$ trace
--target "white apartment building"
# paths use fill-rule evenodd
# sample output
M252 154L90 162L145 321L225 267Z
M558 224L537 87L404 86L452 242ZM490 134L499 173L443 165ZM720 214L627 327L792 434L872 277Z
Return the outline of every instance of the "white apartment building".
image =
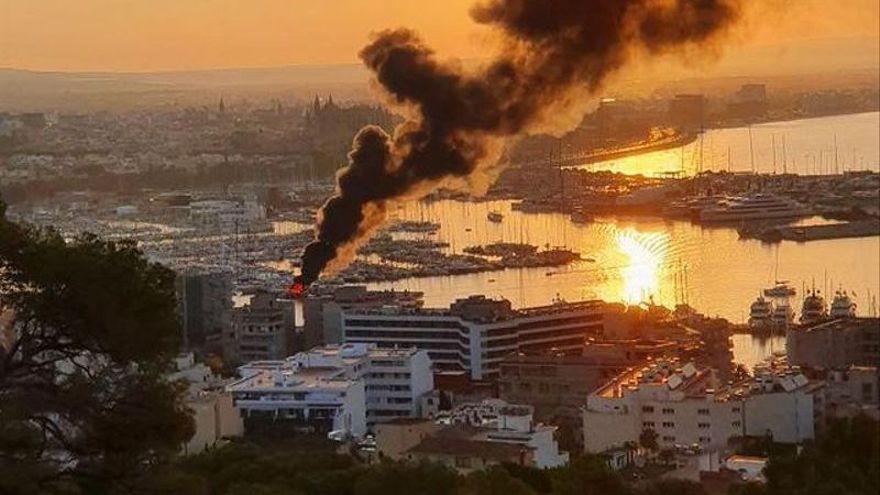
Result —
M182 448L183 454L196 454L212 447L225 439L242 435L244 431L242 419L234 407L231 395L224 389L222 379L213 373L209 367L202 363L196 363L192 353L185 353L175 359L176 371L167 377L171 382L184 381L189 386L184 400L187 407L192 411L195 430L193 435Z
M466 425L479 428L470 438L474 440L522 445L533 451L534 467L545 469L565 466L569 461L569 453L560 451L556 436L557 427L534 422L534 407L527 405L509 404L504 401L496 399L488 399L476 404L464 404L457 407L449 414L449 422L454 425Z
M234 404L244 418L264 419L274 421L284 421L312 427L319 431L331 434L336 438L361 437L367 432L365 387L363 381L347 377L341 368L312 366L300 359L298 355L283 361L263 361L253 362L239 368L242 378L226 386L233 396Z
M771 436L776 442L797 443L814 438L814 425L820 418L823 383L811 381L793 369L759 371L756 377L721 389L713 369L698 369L691 363L683 365L675 360L650 363L642 368L629 369L589 395L583 415L585 449L589 452L602 452L621 447L628 442L638 443L641 432L648 429L656 431L659 448L689 447L696 446L709 451L723 450L731 438L742 436Z
M410 418L418 416L419 397L433 390L433 377L430 360L426 352L412 348L402 349L384 349L364 344L350 344L339 346L326 346L299 353L284 360L252 362L239 368L242 379L230 386L237 405L246 415L257 411L279 418L314 424L325 431L335 431L357 437L366 433L368 425L397 418Z
M658 445L662 448L697 445L705 449L716 449L725 446L729 438L742 435L744 428L742 422L743 402L716 395L718 382L712 369L698 370L691 362L682 366L676 359L648 364L641 368L631 368L588 396L583 415L585 451L597 453L621 447L628 442L638 443L641 431L650 429L656 432Z
M509 354L552 350L558 353L581 354L586 337L602 335L605 316L614 307L600 301L587 301L575 303L557 302L548 306L514 310L509 301L488 299L484 296L472 296L465 299L459 299L447 309L427 309L397 306L377 308L344 308L340 311L343 337L346 343L371 343L382 347L411 346L427 351L436 369L443 371L467 371L472 379L479 380L498 377L500 370L500 361Z
M824 423L825 382L812 382L796 369L785 367L780 368L760 367L755 370L755 379L732 386L728 394L744 398L744 415L745 435L758 437L767 436L780 443L801 443L815 438L815 426Z

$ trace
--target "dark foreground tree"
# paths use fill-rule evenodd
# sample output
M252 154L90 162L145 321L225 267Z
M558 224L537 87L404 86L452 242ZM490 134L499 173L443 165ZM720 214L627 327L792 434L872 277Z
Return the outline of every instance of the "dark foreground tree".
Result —
M7 221L4 204L0 201L0 493L109 493L133 490L152 467L169 458L192 433L191 419L179 401L181 391L163 378L177 347L179 329L175 309L173 272L146 261L133 242L106 242L88 234L66 242L58 233Z
M743 485L731 491L737 495L836 495L840 494L863 495L880 493L880 423L864 416L851 419L840 419L832 421L816 442L808 445L798 454L786 452L771 454L770 461L764 472L767 479L766 485Z

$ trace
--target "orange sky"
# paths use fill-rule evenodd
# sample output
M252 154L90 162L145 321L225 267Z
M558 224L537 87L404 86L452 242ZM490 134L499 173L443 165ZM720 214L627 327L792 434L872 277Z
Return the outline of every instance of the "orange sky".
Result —
M417 0L0 0L0 66L41 70L81 71L86 70L143 71L239 67L265 67L299 64L352 62L371 31L387 27L408 26L416 29L443 54L466 58L484 56L487 34L471 22L466 12L474 0L444 0L425 2ZM738 43L759 44L823 37L878 36L880 13L879 0L745 0L749 5L763 4L762 15L750 14L737 37Z

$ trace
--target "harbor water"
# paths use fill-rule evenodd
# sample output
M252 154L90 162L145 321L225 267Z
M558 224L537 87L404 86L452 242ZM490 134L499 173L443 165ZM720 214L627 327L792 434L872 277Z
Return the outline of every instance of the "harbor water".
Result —
M653 175L659 173L682 171L690 175L700 170L771 173L794 173L804 175L820 175L857 170L880 171L880 112L864 113L768 123L742 127L709 130L700 138L686 146L589 164L578 167L590 170L608 170L621 173Z
M701 226L688 221L642 218L599 217L588 223L573 223L568 215L552 213L524 213L512 210L510 201L441 201L408 204L392 214L402 220L438 222L441 228L431 237L448 243L448 252L461 253L465 247L496 242L522 242L545 248L559 246L577 250L584 259L566 267L510 269L494 272L414 279L372 284L376 288L424 291L426 306L446 306L457 298L477 294L508 298L517 308L547 304L557 297L568 300L597 299L635 303L651 301L671 307L684 301L705 314L721 316L735 323L746 323L750 304L761 291L779 279L788 280L799 292L791 303L799 311L804 289L813 287L829 295L841 287L852 294L861 315L867 315L880 289L880 237L871 237L771 244L741 239L734 228ZM733 128L708 131L703 139L679 149L650 153L587 166L591 169L610 169L622 172L651 174L679 170L683 161L688 172L698 171L701 140L703 149L703 169L727 169L728 147L732 171L751 170L751 152L758 172L782 171L808 174L860 169L880 170L880 112L869 113L757 125L752 127L752 150L749 146L749 128ZM773 353L784 350L784 338L759 339L746 334L734 337L735 360L751 366ZM504 215L500 223L486 221L490 211ZM803 219L802 224L824 223L821 218Z

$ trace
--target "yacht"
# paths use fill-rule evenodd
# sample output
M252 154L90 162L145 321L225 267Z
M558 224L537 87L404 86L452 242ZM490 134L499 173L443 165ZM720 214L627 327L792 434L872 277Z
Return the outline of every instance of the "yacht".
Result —
M754 330L769 329L772 325L772 317L774 309L771 301L760 296L751 304L750 311L750 316L748 322L749 327Z
M803 324L809 324L826 319L828 315L826 301L816 289L812 289L804 300L801 313L800 322Z
M487 219L492 222L497 223L501 223L503 219L503 215L501 213L492 211L494 212L488 212Z
M786 299L782 301L777 302L772 312L771 319L773 326L777 329L784 330L789 328L794 323L795 317L795 311Z
M830 314L831 318L854 318L856 315L856 305L846 292L847 291L837 291L831 305Z
M776 281L774 286L763 291L765 296L769 297L780 298L785 298L794 296L797 292L795 288L790 285L787 281Z
M734 198L719 205L702 210L699 217L702 222L730 222L798 217L807 214L806 209L796 202L790 199L763 193Z

